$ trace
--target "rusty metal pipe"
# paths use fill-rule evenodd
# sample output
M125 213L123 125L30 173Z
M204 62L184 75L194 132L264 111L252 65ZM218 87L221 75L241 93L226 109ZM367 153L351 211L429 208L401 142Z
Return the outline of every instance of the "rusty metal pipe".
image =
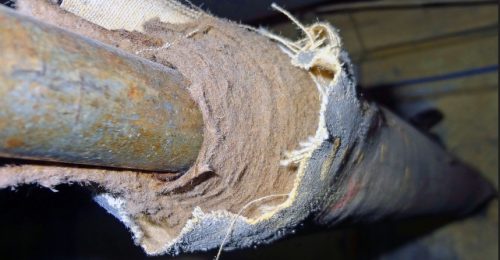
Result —
M181 171L187 168L196 160L203 138L202 128L203 124L201 113L187 91L187 82L179 72L123 52L117 49L20 15L0 6L0 141L0 157L21 158L99 166L126 168L154 171Z

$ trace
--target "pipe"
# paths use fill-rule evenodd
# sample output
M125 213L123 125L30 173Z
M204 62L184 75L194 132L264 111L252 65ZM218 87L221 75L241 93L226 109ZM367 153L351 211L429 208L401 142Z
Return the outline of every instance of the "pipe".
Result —
M0 6L0 60L2 64L0 71L0 157L29 159L99 166L136 169L140 170L177 172L187 169L196 159L203 140L203 122L201 112L187 91L188 81L177 71L129 54L112 47L20 15Z
M314 87L302 79L297 71L289 70L289 63L277 55L280 49L272 48L239 27L210 19L195 20L191 26L212 26L218 31L197 42L185 41L185 32L172 32L173 37L182 40L169 48L169 62L175 66L184 64L195 56L215 58L211 63L192 62L191 71L211 70L215 78L206 78L207 85L197 84L206 96L206 102L214 107L225 101L215 84L221 78L240 79L228 93L241 93L243 98L231 106L212 110L210 121L231 126L254 119L250 116L261 116L260 110L272 108L276 115L275 120L258 121L241 131L241 125L225 132L225 138L206 138L207 147L216 143L208 158L199 160L206 166L199 173L187 174L177 182L163 182L155 178L142 178L140 187L136 186L137 174L124 174L111 180L87 174L84 178L75 178L74 174L85 174L85 170L71 172L59 167L0 167L0 187L14 186L23 183L45 183L49 178L52 185L77 179L102 184L103 192L95 197L100 205L125 223L148 254L203 251L220 246L224 249L244 248L271 242L295 231L305 221L311 220L320 225L333 226L345 221L368 222L443 213L461 215L469 213L495 194L493 187L475 172L429 140L421 133L386 110L364 100L357 90L352 65L344 52L327 56L330 50L338 50L338 41L320 43L328 49L293 49L298 52L291 64L309 66L318 84L329 84L320 87L321 104L289 103L285 100L289 95L292 100L307 101L292 96L302 94ZM277 174L270 165L279 163L277 159L263 161L263 157L273 155L276 148L289 147L289 141L277 140L256 149L244 149L257 137L269 136L269 140L277 135L293 135L299 131L282 131L289 126L299 126L310 120L300 121L310 108L315 114L320 106L317 137L304 145L306 149L295 150L297 164L290 168L292 174ZM319 23L311 27L305 27L319 42L323 36L336 36L336 32L327 24ZM245 49L252 47L255 63L250 62L237 52ZM226 116L250 108L249 118ZM266 94L271 97L260 103L252 102ZM283 76L275 75L274 67L283 69ZM229 67L244 74L236 75L227 72ZM217 47L227 43L227 52L221 52ZM252 168L252 163L264 161L260 168ZM233 53L233 59L219 59L228 53ZM98 6L88 3L82 12ZM278 205L269 198L287 200ZM292 189L285 195L282 184ZM281 129L279 121L289 121ZM114 195L116 189L123 191L118 197ZM265 84L275 88L271 93ZM127 0L133 5L140 0ZM254 77L269 77L261 81ZM247 131L252 138L244 138ZM274 38L289 43L285 38ZM252 216L250 204L256 215ZM234 37L219 37L230 34ZM251 194L252 190L262 194ZM236 164L225 163L234 160Z

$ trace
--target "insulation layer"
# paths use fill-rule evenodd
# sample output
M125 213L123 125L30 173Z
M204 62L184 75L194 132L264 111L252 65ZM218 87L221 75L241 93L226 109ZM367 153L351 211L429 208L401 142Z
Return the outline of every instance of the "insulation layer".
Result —
M41 24L2 8L0 14L0 58L2 65L0 72L0 156L80 164L158 171L179 171L189 168L196 159L203 139L203 119L198 107L188 93L187 82L179 72L137 57L57 28Z

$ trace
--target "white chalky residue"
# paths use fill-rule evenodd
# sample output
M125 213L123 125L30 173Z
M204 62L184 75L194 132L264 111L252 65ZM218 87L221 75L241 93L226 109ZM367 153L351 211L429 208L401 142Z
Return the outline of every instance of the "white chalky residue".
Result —
M94 196L94 200L109 213L121 221L131 232L136 242L144 235L141 230L135 223L127 212L125 208L125 200L107 193L102 193L104 194L99 194Z

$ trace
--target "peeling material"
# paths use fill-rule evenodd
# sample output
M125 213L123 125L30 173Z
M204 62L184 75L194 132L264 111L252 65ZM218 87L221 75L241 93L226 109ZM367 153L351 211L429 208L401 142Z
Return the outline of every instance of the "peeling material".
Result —
M143 1L125 0L67 0L63 0L60 7L70 12L77 14L81 17L91 22L99 25L109 30L119 30L136 31L143 32L143 25L148 21L156 18L165 23L177 24L188 23L198 18L202 13L193 9L187 8L178 2L170 0L147 0Z

